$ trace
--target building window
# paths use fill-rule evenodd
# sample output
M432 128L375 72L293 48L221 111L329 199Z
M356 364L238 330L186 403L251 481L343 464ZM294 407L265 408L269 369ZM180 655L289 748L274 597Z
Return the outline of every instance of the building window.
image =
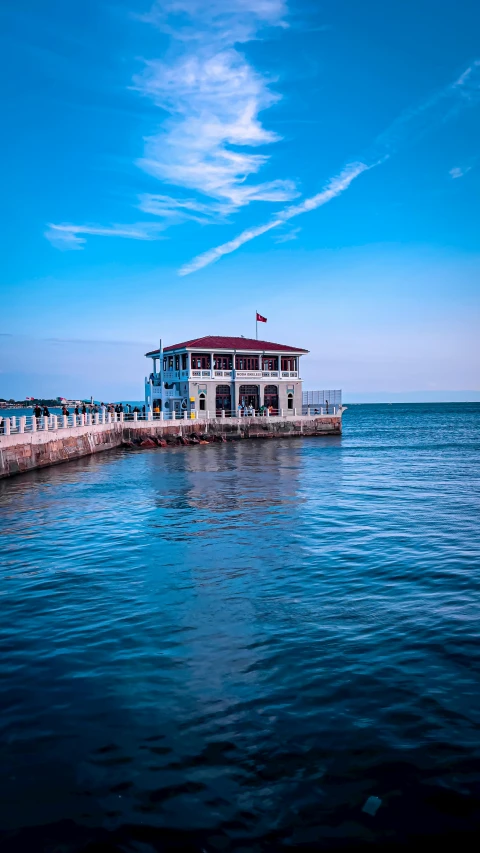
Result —
M174 361L173 356L169 356L168 359L168 368L169 370L173 370Z
M248 356L247 357L241 356L236 356L236 370L259 370L259 361L258 357L254 357Z
M210 356L205 354L206 355L191 355L191 363L192 369L199 369L203 370L210 369Z
M200 411L205 411L206 409L206 397L204 393L199 394L199 407Z
M175 370L177 370L178 372L180 365L180 360L179 355L176 355L175 358Z
M293 393L288 393L287 398L287 407L290 411L291 410L295 407L293 405L294 401L294 397Z
M278 359L275 357L263 357L263 365L262 369L265 371L278 371Z
M163 359L163 370L165 371L167 368L167 359L165 356Z
M183 354L182 355L182 370L186 370L187 369L188 359L186 352Z
M281 371L296 371L296 358L294 357L288 358L282 357L281 362Z
M230 355L222 356L224 355L214 355L214 370L232 370L232 356Z

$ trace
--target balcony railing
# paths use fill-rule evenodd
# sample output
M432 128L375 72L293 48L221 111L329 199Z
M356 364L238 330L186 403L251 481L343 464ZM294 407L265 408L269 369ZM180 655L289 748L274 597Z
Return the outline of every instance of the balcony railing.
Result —
M164 371L163 377L164 382L168 382L198 378L206 379L233 378L234 371L232 369L228 370L193 369L180 370L182 371L172 370ZM259 370L241 370L237 369L234 376L238 379L250 378L257 379L267 378L284 379L299 378L299 371ZM152 374L152 385L160 384L160 373Z

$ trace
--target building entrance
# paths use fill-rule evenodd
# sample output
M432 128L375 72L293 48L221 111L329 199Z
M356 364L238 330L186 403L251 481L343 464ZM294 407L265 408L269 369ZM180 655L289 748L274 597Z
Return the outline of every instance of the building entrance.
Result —
M241 385L239 389L239 404L248 406L252 406L257 412L259 408L259 399L258 386L254 385Z
M278 386L274 385L266 385L264 391L264 405L272 408L275 414L278 412L278 406L279 402L278 395Z
M232 407L231 400L231 390L229 385L216 385L216 411L219 412L223 410L227 412L231 412Z

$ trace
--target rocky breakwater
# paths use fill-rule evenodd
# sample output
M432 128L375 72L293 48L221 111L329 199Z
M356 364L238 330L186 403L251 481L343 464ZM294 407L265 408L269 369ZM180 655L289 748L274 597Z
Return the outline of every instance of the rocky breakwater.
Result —
M102 451L122 446L129 449L164 448L179 445L203 445L212 443L250 439L266 440L271 439L339 435L342 428L342 419L340 414L331 416L279 418L220 418L202 421L194 420L121 422L78 426L55 430L44 430L0 436L0 478L76 459Z

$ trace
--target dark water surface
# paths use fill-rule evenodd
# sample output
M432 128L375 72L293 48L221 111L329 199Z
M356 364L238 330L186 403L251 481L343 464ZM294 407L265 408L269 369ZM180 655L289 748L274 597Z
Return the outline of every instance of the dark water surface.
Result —
M480 499L480 404L351 406L345 415L343 438L251 442L131 453L118 451L18 477L0 484L1 580L0 662L1 752L0 797L0 850L58 851L95 850L150 851L158 850L235 851L349 849L402 846L419 838L453 838L461 850L471 846L480 828ZM361 811L370 795L383 801L375 817Z

